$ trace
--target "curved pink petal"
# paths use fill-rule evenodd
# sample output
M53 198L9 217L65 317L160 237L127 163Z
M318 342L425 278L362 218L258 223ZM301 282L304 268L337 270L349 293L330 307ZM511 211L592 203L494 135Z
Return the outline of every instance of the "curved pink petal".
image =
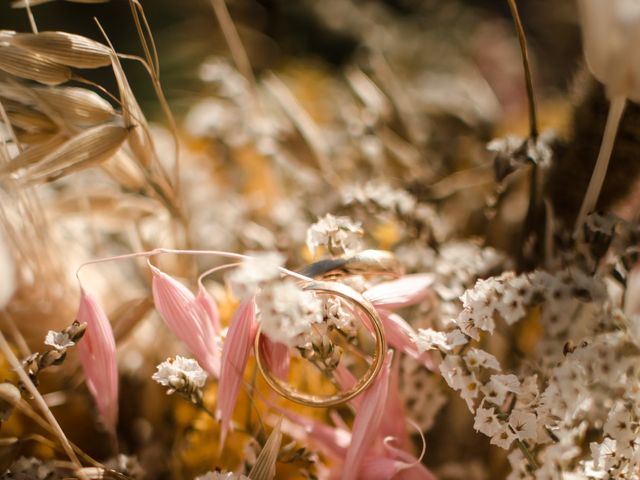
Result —
M118 414L118 375L115 340L110 323L104 311L91 295L82 290L79 309L76 318L78 322L87 324L86 331L82 339L78 344L78 349L81 365L84 371L87 385L96 403L101 416L110 433L115 437L115 432Z
M196 297L196 301L205 311L215 334L219 336L222 330L219 311L218 307L215 301L204 287L200 286Z
M281 342L276 342L270 339L266 336L261 336L260 343L261 354L267 366L273 373L276 377L285 381L288 375L290 362L289 347Z
M363 296L375 306L389 310L401 308L419 303L427 297L431 291L430 287L434 281L434 276L430 274L415 274L404 276L396 280L382 283L375 286L364 292Z
M256 332L256 310L254 297L241 302L233 317L223 346L218 394L217 412L221 422L221 449L224 444L243 378L244 371L250 354Z
M419 352L413 340L413 336L417 334L414 329L400 316L380 308L376 308L383 324L386 339L390 346L410 356L426 366L433 371L434 365L429 352L419 353Z
M347 452L341 476L342 480L356 480L364 457L378 434L382 419L389 386L390 368L393 352L388 352L382 369L370 388L363 393L360 408L357 410L353 426L351 443Z
M217 345L217 336L214 330L213 322L205 308L197 301L193 293L184 285L158 269L152 266L152 291L155 305L161 316L174 335L185 343L198 362L213 376L218 377L220 372L220 360Z

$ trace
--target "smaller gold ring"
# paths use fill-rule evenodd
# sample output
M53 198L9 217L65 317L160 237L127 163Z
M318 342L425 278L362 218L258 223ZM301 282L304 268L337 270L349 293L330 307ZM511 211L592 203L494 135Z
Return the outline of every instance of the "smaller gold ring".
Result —
M272 375L268 368L263 363L260 352L260 346L261 330L259 325L255 338L254 348L257 366L268 385L281 396L296 403L311 407L329 407L343 404L357 396L367 389L380 372L383 366L386 343L383 327L380 318L372 304L356 291L342 283L314 281L304 286L302 289L332 294L354 303L361 308L370 322L374 332L376 342L376 346L371 365L363 377L358 380L349 390L328 396L319 396L298 391L288 385Z

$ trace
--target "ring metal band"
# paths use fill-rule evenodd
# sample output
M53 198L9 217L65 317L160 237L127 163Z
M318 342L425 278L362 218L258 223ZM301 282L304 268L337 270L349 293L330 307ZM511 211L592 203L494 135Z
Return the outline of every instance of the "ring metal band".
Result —
M357 396L369 387L382 368L386 349L386 342L383 327L379 316L372 304L356 291L344 284L336 282L315 281L303 286L304 290L313 291L321 293L335 295L353 303L362 310L372 326L376 343L372 363L364 376L357 381L355 385L348 390L327 396L320 396L298 391L278 378L274 377L264 363L260 353L260 348L261 331L259 326L255 338L255 354L257 366L268 385L280 395L294 402L311 407L329 407L343 404Z

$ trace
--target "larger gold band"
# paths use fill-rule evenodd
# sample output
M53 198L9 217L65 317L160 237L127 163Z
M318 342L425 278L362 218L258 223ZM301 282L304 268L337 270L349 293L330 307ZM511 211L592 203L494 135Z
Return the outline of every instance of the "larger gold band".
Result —
M321 396L300 392L279 379L273 376L264 363L260 353L260 344L261 332L259 326L255 339L255 346L254 351L258 368L269 386L279 394L291 401L310 407L329 407L343 404L357 396L369 387L382 368L386 349L386 342L382 324L379 316L372 304L356 291L344 284L335 282L314 281L304 286L305 290L334 295L351 302L364 313L371 325L374 333L376 343L372 363L364 376L357 381L355 385L348 390L328 396Z

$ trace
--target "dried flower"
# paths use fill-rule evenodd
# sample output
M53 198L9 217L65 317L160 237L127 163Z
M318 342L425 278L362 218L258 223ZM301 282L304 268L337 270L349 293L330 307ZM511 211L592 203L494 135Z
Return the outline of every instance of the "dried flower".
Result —
M45 338L44 344L52 347L60 351L64 350L76 344L70 337L68 333L53 331L49 330Z
M286 279L280 282L273 282L263 288L258 295L256 301L260 311L260 320L263 332L272 340L293 347L297 346L304 342L313 325L322 322L322 305L320 301L313 293L302 290L293 279Z
M170 394L177 392L182 394L196 403L201 399L202 395L201 390L205 384L207 376L205 372L195 360L176 355L175 359L171 358L168 359L157 366L157 371L152 375L152 379L161 385L169 387L167 393Z
M214 313L214 309L209 307L204 303L210 301L203 298L204 292L199 292L199 302L193 293L182 284L155 267L151 267L153 276L152 283L153 296L156 307L167 325L176 336L184 342L198 361L211 375L218 376L220 371L220 354L218 346L218 335L215 329L215 319L209 317L209 312Z
M280 269L284 263L284 257L280 254L276 252L264 252L262 253L252 253L250 258L245 260L241 265L228 276L228 280L232 287L234 293L238 298L243 299L256 294L258 289L270 281L280 277Z
M219 385L219 393L217 408L217 412L221 422L221 447L224 443L239 392L245 368L252 348L256 330L256 308L254 299L250 297L242 302L233 316L223 347Z
M346 454L341 476L342 480L357 479L360 467L368 448L374 440L380 427L384 412L384 408L388 392L391 361L394 355L390 351L386 358L381 371L370 388L364 393L360 407L357 411L353 426L351 442Z
M361 239L363 232L360 224L353 221L347 217L335 217L329 213L308 228L306 241L307 247L313 255L320 246L326 246L330 254L334 256L349 255L357 253L361 248Z
M118 373L115 341L110 323L105 313L93 296L82 290L79 309L76 318L80 324L86 323L87 327L82 340L78 346L81 364L84 371L88 388L93 396L103 420L111 434L115 436L115 430L118 412Z

